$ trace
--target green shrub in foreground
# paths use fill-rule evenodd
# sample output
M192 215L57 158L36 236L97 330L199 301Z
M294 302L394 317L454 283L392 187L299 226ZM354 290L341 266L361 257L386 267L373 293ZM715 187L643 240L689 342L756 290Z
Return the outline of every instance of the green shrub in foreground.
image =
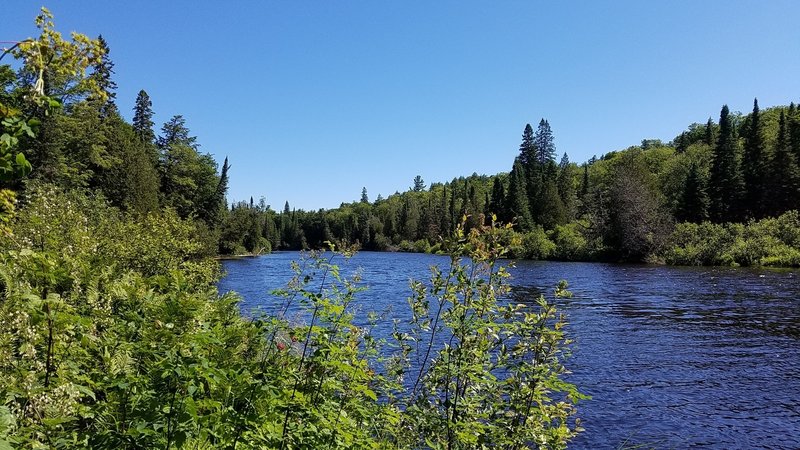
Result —
M458 235L448 246L452 264L445 272L434 267L430 284L414 283L411 301L413 320L405 324L397 323L394 342L380 343L372 334L372 327L354 325L360 280L343 277L333 260L317 253L295 264L296 274L281 297L288 303L302 303L309 313L307 324L293 324L280 317L242 318L235 295L219 296L214 288L215 264L202 256L206 250L192 239L196 226L168 211L136 220L106 205L103 199L45 189L32 191L12 228L14 234L2 239L0 315L0 448L453 448L526 447L562 448L580 428L571 417L580 394L563 380L564 320L541 298L537 307L504 304L506 269L495 262L505 252L499 238L503 230L483 226ZM449 336L441 349L434 345L436 336ZM410 360L424 361L412 371Z

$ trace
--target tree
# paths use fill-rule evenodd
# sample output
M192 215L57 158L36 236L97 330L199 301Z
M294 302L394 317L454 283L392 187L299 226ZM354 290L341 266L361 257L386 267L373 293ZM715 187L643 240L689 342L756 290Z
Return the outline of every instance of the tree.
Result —
M717 222L727 222L739 220L742 216L740 203L743 196L744 185L741 173L741 159L737 144L735 127L727 105L724 105L721 110L719 128L719 136L716 143L710 175L711 219Z
M708 219L709 198L707 193L706 182L697 163L693 162L690 166L684 185L684 189L681 196L681 200L676 211L676 217L679 221L686 222L693 222L698 223Z
M567 221L571 220L575 215L575 207L576 193L574 183L573 167L570 163L567 153L564 154L559 164L558 187L558 193L564 208L565 215Z
M115 91L117 87L116 83L112 79L114 65L109 56L110 50L107 43L101 34L97 39L100 56L95 61L93 65L93 73L90 75L101 95L93 95L91 99L100 105L98 105L101 115L106 116L112 111L116 111L116 105L114 102L116 95Z
M765 198L766 206L766 213L772 216L777 216L789 210L798 208L798 197L800 197L800 176L796 161L790 147L790 134L785 113L781 110L779 121L779 128L772 159L769 168L769 176L765 177L768 181L769 195Z
M704 141L708 146L712 147L715 145L715 141L714 124L710 116L706 124Z
M521 144L519 150L520 161L524 168L528 168L536 162L537 158L533 130L529 122L525 127L523 132Z
M760 219L764 214L764 203L767 199L767 193L765 189L767 163L766 158L766 148L758 103L756 98L745 136L742 170L745 189L744 196L745 203L744 207L750 217Z
M412 191L417 192L421 192L425 190L425 184L421 176L417 175L414 179L413 182Z
M361 203L369 203L369 201L366 187L364 187L362 188L361 199Z
M495 176L493 182L491 196L489 202L489 213L495 214L501 222L507 222L511 220L507 215L505 209L506 200L505 197L505 188L502 181L499 176Z
M555 162L555 152L556 150L552 131L548 121L544 119L541 119L534 137L534 143L536 150L537 160L539 164L544 165L548 162Z
M639 153L630 152L623 155L614 168L614 176L610 191L609 212L611 222L606 239L612 248L616 249L624 260L642 261L662 248L671 230L671 224L663 206L650 173Z
M509 176L510 177L508 194L506 198L507 202L506 210L509 215L516 220L519 231L527 231L531 229L532 225L532 221L530 215L530 209L528 201L525 170L521 162L519 156L515 161Z
M134 130L141 141L147 144L151 145L155 144L155 137L153 117L152 103L149 96L146 91L140 90L137 96L134 109L133 124Z
M181 115L175 115L167 122L162 127L161 134L157 140L157 144L162 153L168 151L169 147L173 145L181 145L189 147L194 150L197 150L199 146L196 141L196 137L189 135L189 131L185 123L185 118Z

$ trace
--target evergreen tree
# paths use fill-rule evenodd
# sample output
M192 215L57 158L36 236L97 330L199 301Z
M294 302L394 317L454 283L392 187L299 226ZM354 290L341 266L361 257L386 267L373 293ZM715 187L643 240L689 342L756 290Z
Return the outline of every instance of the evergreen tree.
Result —
M153 117L152 104L149 96L146 91L140 90L137 96L134 109L133 124L134 130L141 141L151 145L155 143L155 137Z
M362 190L360 202L363 203L369 203L369 201L366 187L363 187Z
M175 115L167 122L162 127L161 134L158 138L157 143L159 149L163 152L167 151L171 145L180 144L191 148L196 151L199 146L196 141L196 137L189 135L189 131L185 124L185 120L182 115Z
M519 158L516 157L514 165L510 173L509 189L507 197L507 204L506 209L508 214L516 220L518 230L523 232L532 229L532 221L530 215L530 208L528 202L526 182L525 170Z
M742 216L740 203L743 197L744 185L741 174L740 159L734 125L727 105L724 105L721 110L719 126L719 136L716 143L710 175L711 219L717 222L727 222L739 220Z
M106 116L112 111L116 111L116 106L114 102L116 95L115 91L117 87L116 83L112 79L114 65L109 56L110 50L107 43L101 34L97 39L98 46L102 55L97 59L93 65L93 72L91 76L101 94L105 96L105 99L99 107L102 116ZM94 94L91 98L96 98Z
M757 100L756 98L745 137L742 167L745 189L745 202L744 207L750 217L760 219L764 214L764 202L766 198L765 184L766 178L766 155L762 124Z
M796 161L790 147L790 134L785 113L781 110L779 121L779 128L769 172L769 196L765 198L767 205L767 214L777 216L789 210L798 208L798 198L800 198L800 176Z
M583 176L580 191L580 196L582 200L588 195L590 189L589 174L589 164L587 163L583 165Z
M531 167L537 161L536 148L534 142L534 134L531 126L528 122L524 129L522 137L522 142L519 149L520 163L527 169Z
M788 114L785 119L789 137L789 147L797 164L800 165L800 109L793 103L791 103L789 109ZM800 170L799 166L797 170Z
M685 183L680 203L676 212L676 217L679 221L686 222L693 222L698 223L708 219L709 198L707 193L706 182L702 175L697 163L692 163L689 170Z
M415 192L421 192L425 190L425 184L421 176L419 175L418 175L414 178L413 183L412 190Z
M558 185L558 193L564 208L564 211L567 221L572 219L575 215L575 206L576 194L574 186L574 181L573 168L569 161L567 153L564 154L559 164Z
M556 150L552 131L548 121L541 119L534 137L534 143L536 150L536 159L540 165L544 165L549 162L555 162L555 154Z
M216 190L216 195L217 200L220 204L220 209L227 209L227 205L226 194L228 189L229 177L228 173L230 169L230 166L228 161L228 157L226 156L222 167L218 184Z
M714 124L710 116L706 124L705 132L705 136L704 140L705 144L713 148L715 144Z
M490 205L488 213L496 215L500 221L505 222L511 221L507 215L505 209L506 200L505 197L505 188L502 181L499 176L495 176L493 182L491 196L489 202Z

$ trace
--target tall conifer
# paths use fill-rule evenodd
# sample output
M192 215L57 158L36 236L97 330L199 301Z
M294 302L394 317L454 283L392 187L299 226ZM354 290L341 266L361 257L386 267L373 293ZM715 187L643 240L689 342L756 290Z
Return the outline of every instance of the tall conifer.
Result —
M749 124L745 137L742 167L745 189L744 208L750 218L761 218L764 214L764 202L766 198L765 185L766 181L766 167L765 143L760 112L757 99L755 99L752 113L750 117Z

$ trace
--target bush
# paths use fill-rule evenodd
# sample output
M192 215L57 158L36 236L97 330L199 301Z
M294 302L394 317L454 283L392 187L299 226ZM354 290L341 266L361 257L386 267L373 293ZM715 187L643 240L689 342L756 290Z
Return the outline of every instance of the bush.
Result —
M580 395L574 386L563 381L564 322L542 297L537 307L505 304L508 272L495 261L504 255L504 246L494 228L478 227L446 244L453 263L446 274L434 267L430 283L413 283L412 320L396 329L394 347L385 347L371 334L378 317L355 321L355 302L361 279L345 279L332 261L336 253L314 253L294 266L296 274L282 295L287 303L301 302L308 310L308 323L293 326L282 317L242 318L235 295L219 296L213 284L215 263L202 257L203 247L191 239L194 225L170 212L148 216L140 223L108 206L101 198L52 190L30 197L8 235L0 240L0 400L0 448L374 448L563 447L581 428L571 418ZM441 348L437 335L453 337ZM411 370L411 358L425 363Z
M547 235L541 226L536 226L533 230L523 234L520 242L516 246L511 248L513 257L518 258L536 260L543 260L548 258L556 249L555 244L549 240Z
M666 263L680 265L717 265L740 266L800 266L800 217L796 211L790 211L776 218L770 218L746 224L714 224L706 222L700 224L688 223L678 224L670 239L670 244L664 254Z

